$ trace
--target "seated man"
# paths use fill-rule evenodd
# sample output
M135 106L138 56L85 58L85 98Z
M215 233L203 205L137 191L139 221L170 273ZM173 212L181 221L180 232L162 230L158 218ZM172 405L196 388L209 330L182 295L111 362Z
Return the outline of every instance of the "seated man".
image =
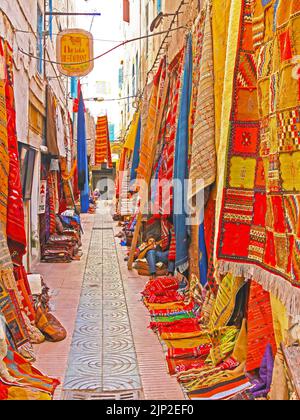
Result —
M141 247L139 257L141 259L146 258L149 266L150 274L152 279L156 278L157 274L157 263L161 263L165 264L168 268L168 274L172 276L174 275L175 267L175 262L169 259L169 250L163 251L161 247L161 242L157 242L154 237L150 236L145 244Z

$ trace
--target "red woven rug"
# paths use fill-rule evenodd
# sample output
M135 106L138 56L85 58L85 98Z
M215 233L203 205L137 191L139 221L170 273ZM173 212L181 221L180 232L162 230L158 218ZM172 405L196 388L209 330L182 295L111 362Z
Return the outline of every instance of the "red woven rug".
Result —
M291 30L300 26L300 2L269 2L253 1L242 0L241 5L240 29L234 70L234 74L227 74L227 81L233 76L232 100L224 177L225 183L220 182L219 191L223 196L219 222L217 255L220 273L230 272L237 276L254 279L283 302L290 313L300 314L300 244L299 229L300 207L300 185L297 180L300 166L300 115L298 105L300 91L297 80L293 80L292 74L293 68L291 51L299 49L297 42L291 36ZM274 45L279 45L280 50L279 54ZM228 133L223 133L223 141ZM253 13L256 19L253 26ZM271 38L274 42L268 42Z

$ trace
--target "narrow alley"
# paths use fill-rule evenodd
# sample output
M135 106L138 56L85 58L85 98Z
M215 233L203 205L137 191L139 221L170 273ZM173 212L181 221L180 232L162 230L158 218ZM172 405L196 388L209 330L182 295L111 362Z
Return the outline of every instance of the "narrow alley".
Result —
M54 399L90 400L97 399L136 400L140 399L155 400L184 400L184 394L176 380L168 375L165 358L160 344L149 328L150 319L148 313L141 300L141 293L147 280L127 270L123 248L115 241L116 223L112 221L111 205L100 203L96 215L88 215L83 218L84 239L82 260L69 265L40 264L35 267L35 271L40 272L47 280L47 285L52 291L51 305L54 313L68 331L68 338L60 344L46 343L36 348L36 367L47 375L57 377L62 382L54 394Z

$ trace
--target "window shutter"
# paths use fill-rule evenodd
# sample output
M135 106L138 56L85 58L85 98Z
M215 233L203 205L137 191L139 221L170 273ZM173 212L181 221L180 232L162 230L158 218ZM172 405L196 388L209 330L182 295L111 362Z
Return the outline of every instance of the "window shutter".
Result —
M124 22L130 23L130 1L128 0L123 0L123 18Z

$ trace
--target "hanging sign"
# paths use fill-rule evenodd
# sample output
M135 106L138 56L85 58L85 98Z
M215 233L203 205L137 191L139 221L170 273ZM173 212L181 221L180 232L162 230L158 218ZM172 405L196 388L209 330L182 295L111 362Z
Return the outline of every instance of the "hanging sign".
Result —
M40 183L39 197L38 210L38 214L45 214L46 210L46 201L47 185L47 181L45 180L41 180Z
M94 69L94 56L93 37L91 33L80 29L69 29L59 33L57 37L57 61L59 62L58 67L59 71L64 75L71 77L82 77L87 75Z

